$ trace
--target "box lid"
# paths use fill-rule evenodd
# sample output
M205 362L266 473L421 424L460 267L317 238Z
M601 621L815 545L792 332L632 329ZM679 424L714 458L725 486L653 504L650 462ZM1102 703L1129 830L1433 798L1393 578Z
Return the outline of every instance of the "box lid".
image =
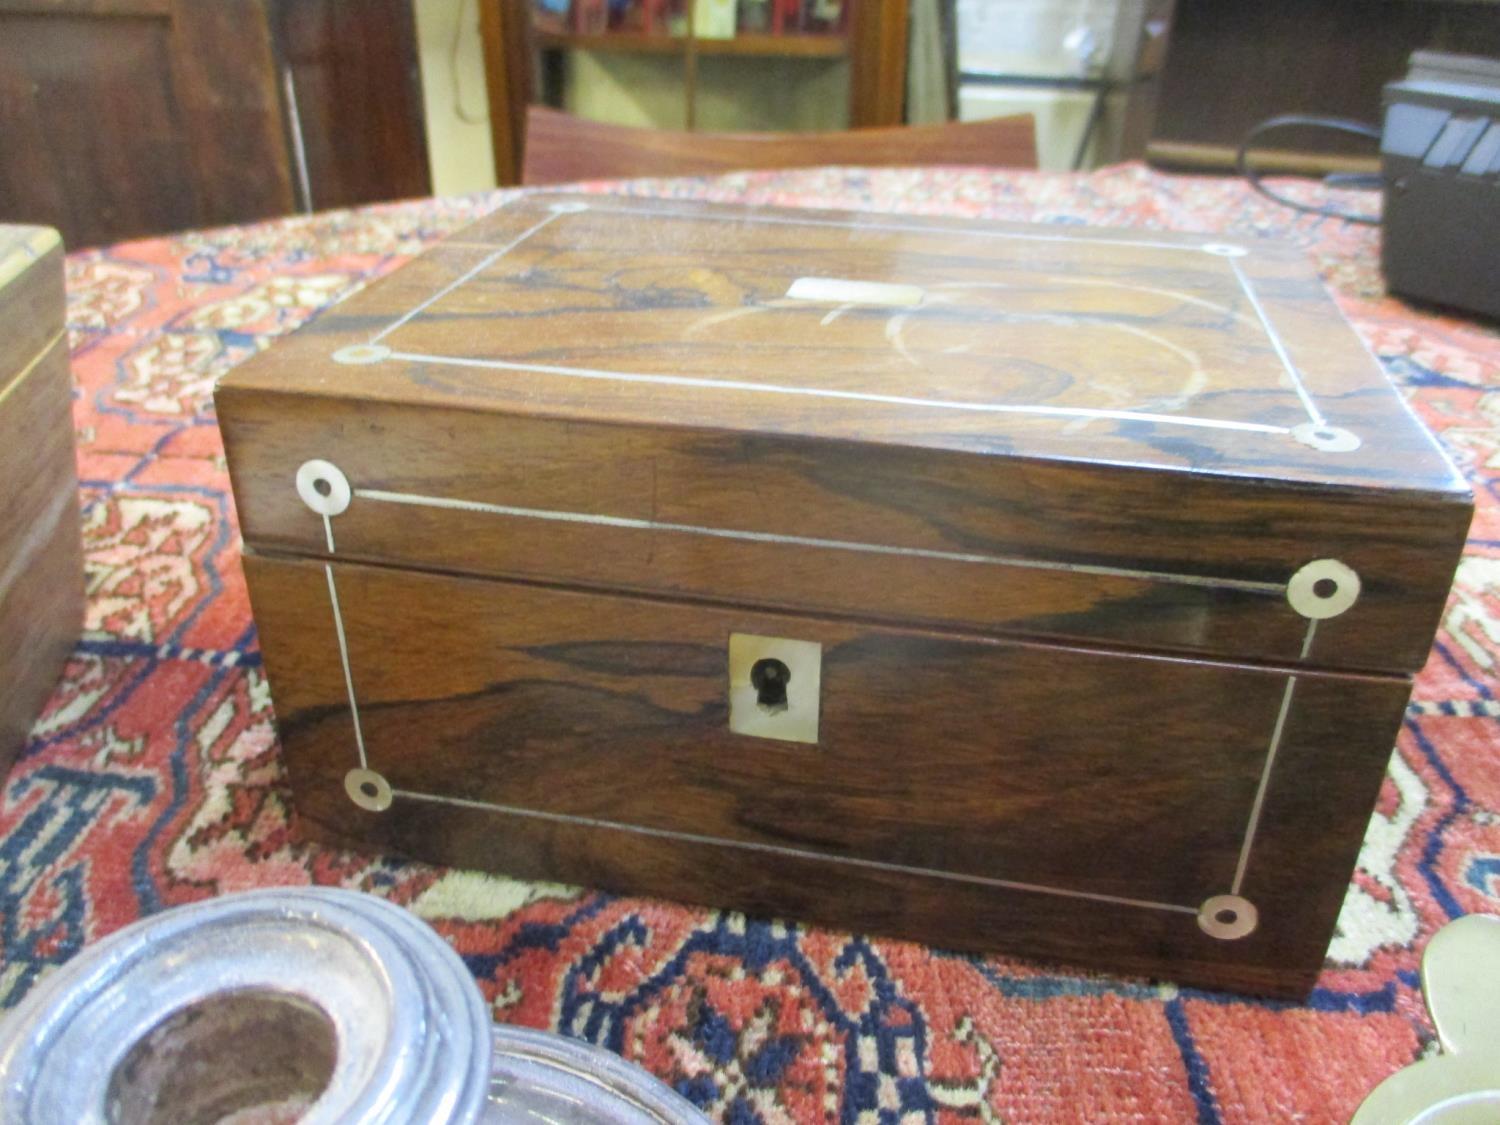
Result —
M230 373L217 393L244 534L251 547L932 624L945 627L1280 662L1408 672L1425 658L1472 511L1467 487L1379 370L1296 249L1200 236L721 206L603 196L530 195L517 199Z

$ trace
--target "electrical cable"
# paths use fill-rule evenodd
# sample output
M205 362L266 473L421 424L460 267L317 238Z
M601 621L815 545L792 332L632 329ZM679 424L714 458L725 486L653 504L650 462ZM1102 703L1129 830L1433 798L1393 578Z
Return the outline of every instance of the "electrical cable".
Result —
M460 57L463 32L466 24L465 17L469 6L467 0L460 0L455 26L450 48L449 66L453 90L454 111L459 120L467 124L476 125L487 123L489 119L489 114L475 115L467 111L464 104L460 72Z
M1072 170L1076 172L1081 170L1095 130L1099 124L1104 111L1107 86L1101 84L1095 94L1082 132L1076 147L1072 163Z
M1365 225L1380 225L1381 216L1352 212L1336 207L1305 204L1276 193L1262 182L1262 173L1249 167L1248 156L1252 143L1263 134L1279 128L1296 127L1330 129L1353 135L1379 140L1382 132L1377 126L1349 119L1292 114L1273 117L1254 126L1242 140L1236 154L1235 165L1237 174L1245 178L1255 191L1276 203L1298 211ZM1379 187L1379 177L1363 173L1334 173L1323 178L1325 186L1342 188L1359 187Z

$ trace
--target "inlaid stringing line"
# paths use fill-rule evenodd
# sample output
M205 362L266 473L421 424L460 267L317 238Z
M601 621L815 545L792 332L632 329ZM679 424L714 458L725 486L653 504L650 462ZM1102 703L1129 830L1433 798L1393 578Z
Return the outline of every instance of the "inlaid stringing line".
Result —
M615 205L601 206L590 202L586 209L593 213L672 217L702 221L743 222L773 225L806 226L861 231L950 235L1024 241L1075 243L1182 251L1202 253L1200 245L1158 241L1076 237L1063 234L1047 234L975 229L922 226L913 224L862 222L854 223L820 219L752 214L718 215L666 209L631 208Z
M617 372L594 369L392 351L390 358L413 362L547 374L566 377L726 390L859 401L905 406L975 412L1132 421L1283 435L1291 433L1288 427L1256 423L1139 412L1086 408L954 401L696 377Z
M1461 485L1466 484L1466 479L1456 466L1444 445L1419 417L1414 407L1413 400L1395 389L1395 385L1386 369L1386 364L1377 355L1363 331L1358 330L1340 311L1344 324L1358 341L1374 367L1384 374L1395 401L1406 414L1413 424L1413 430L1425 440L1429 448L1448 469L1452 482Z
M1305 661L1308 657L1311 651L1316 631L1317 619L1309 619L1308 627L1299 659Z
M833 854L821 851L710 836L607 820L392 788L394 797L587 827L622 831L651 837L733 848L802 859L809 859L877 870L931 877L1010 890L1048 894L1111 904L1197 915L1199 908L1103 894L1079 891L922 867Z
M559 213L553 212L532 225L515 238L483 258L472 268L416 305L370 338L369 344L377 344L388 335L406 324L433 304L469 281L504 255L518 246L557 218Z
M325 512L321 516L325 533L327 550L331 554L335 554L335 547L331 521L330 517Z
M1297 683L1297 676L1291 675L1287 679L1257 788L1253 801L1230 893L1239 896L1247 872L1253 845L1263 811L1267 792ZM1310 619L1301 655L1305 659L1311 649L1317 622Z
M1249 279L1236 258L1227 258L1229 265L1246 297L1249 301L1290 380L1294 390L1314 425L1323 426L1328 424L1305 387L1299 370L1290 357L1278 331L1272 323Z
M672 523L613 516L529 508L381 490L355 488L354 497L376 501L556 522L586 524L627 529L677 533L733 540L1012 567L1143 580L1281 596L1285 594L1286 584L1081 564L1056 561L955 552Z
M59 330L48 339L22 369L0 388L0 404L19 388L39 365L50 357L53 351L66 336L67 328Z
M326 577L341 662L359 759L360 769L368 769L368 764L357 700L353 682L346 637L335 581L331 564L325 564L324 568Z
M287 118L289 123L299 196L298 201L303 214L313 214L313 197L303 129L298 102L295 78L291 66L283 66L282 73L283 91L286 98Z

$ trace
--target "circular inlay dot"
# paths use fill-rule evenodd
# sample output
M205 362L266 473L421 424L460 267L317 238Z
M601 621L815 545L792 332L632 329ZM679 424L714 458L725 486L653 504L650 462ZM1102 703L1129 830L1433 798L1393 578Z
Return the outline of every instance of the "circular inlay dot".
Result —
M1318 559L1306 564L1293 574L1287 585L1287 599L1293 609L1303 617L1313 620L1322 620L1338 616L1354 605L1361 591L1361 583L1358 574L1350 567L1336 559Z
M1238 895L1218 895L1207 899L1200 908L1197 918L1200 929L1211 937L1221 940L1238 940L1254 932L1258 925L1258 911L1250 901Z
M337 363L348 365L366 365L376 363L389 357L393 350L388 346L376 344L360 344L347 346L334 352L332 357Z
M357 768L349 770L345 777L344 783L347 794L356 805L369 811L379 812L388 809L393 801L393 792L385 778L377 772L366 768Z
M304 504L315 513L326 516L336 516L347 509L352 498L352 489L345 475L333 463L320 459L311 459L301 465L297 471L295 481L297 491Z
M1350 431L1324 423L1308 422L1292 428L1290 435L1299 443L1322 452L1331 453L1351 452L1361 447L1361 439Z

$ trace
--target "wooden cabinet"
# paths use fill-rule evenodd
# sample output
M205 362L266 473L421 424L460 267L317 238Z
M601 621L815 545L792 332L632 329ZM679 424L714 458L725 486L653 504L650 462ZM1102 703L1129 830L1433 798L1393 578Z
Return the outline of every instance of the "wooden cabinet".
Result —
M239 222L307 210L427 193L429 184L412 14L405 0L0 0L0 219L55 225L72 247L173 230Z

